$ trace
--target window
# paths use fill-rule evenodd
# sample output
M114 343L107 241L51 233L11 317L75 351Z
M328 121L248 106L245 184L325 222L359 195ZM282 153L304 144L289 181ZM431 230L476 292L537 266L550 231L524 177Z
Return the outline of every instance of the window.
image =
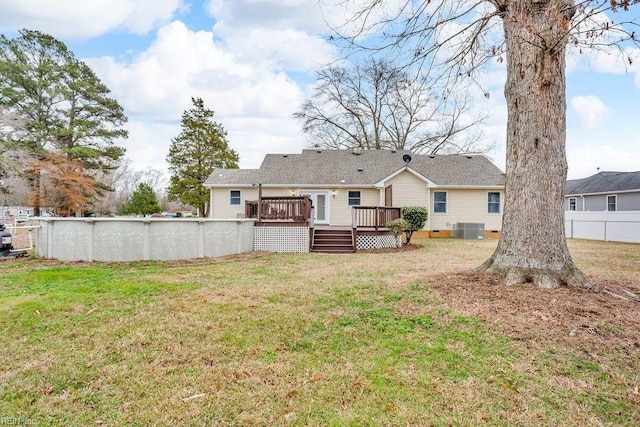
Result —
M575 198L569 198L569 202L568 210L571 211L576 211L577 209L577 199Z
M434 194L434 203L433 212L436 213L446 213L447 209L447 193L442 191L435 191Z
M489 192L488 195L488 213L500 213L500 193L498 192Z
M361 203L361 192L359 191L349 191L348 194L348 205L351 206L359 206Z
M610 195L612 196L607 196L607 211L616 211L617 209L617 196L615 195Z
M231 190L230 193L230 205L240 205L241 203L241 191L239 190Z

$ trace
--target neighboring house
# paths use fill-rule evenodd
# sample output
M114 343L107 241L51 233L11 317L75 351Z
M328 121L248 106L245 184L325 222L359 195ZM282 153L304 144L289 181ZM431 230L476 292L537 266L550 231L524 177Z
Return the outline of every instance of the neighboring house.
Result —
M34 208L30 207L20 206L0 206L0 223L5 223L3 224L18 222L24 222L33 216Z
M565 205L566 211L640 211L640 171L632 172L613 172L603 171L584 179L568 180L566 185L565 196L566 200Z
M300 154L268 154L258 169L216 169L204 184L210 191L210 218L237 219L245 214L245 202L258 200L258 184L262 186L262 197L309 196L315 209L315 224L346 227L352 224L352 206L423 206L428 208L429 218L425 228L430 237L451 237L457 223L483 223L486 237L498 237L501 229L504 195L504 173L483 155L414 155L404 150L338 150L306 149Z

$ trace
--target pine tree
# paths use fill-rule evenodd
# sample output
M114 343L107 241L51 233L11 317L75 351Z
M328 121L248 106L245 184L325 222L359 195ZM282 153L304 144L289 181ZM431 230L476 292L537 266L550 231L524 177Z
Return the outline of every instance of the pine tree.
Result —
M161 212L156 195L152 187L146 183L141 183L133 193L131 199L119 211L119 213L124 215L129 214L148 215Z
M199 216L207 216L208 212L206 208L209 197L209 192L203 185L215 168L238 168L239 157L236 151L230 148L227 139L227 134L222 125L213 121L214 112L204 106L202 98L192 98L193 107L185 111L182 116L182 130L178 136L173 138L167 158L171 175L168 191L169 198L198 208Z
M26 171L31 183L31 202L38 216L42 195L55 189L45 187L47 180L41 179L43 173L52 174L59 170L56 165L48 165L45 160L65 156L69 161L80 162L84 174L90 177L95 176L97 171L111 169L117 166L124 153L124 149L113 144L114 139L127 137L127 131L122 127L127 120L121 106L109 96L109 90L84 62L77 60L65 44L51 36L37 31L21 30L18 37L12 39L0 34L0 108L9 113L19 116L25 123L25 131L13 143L34 160ZM91 196L108 189L94 179L86 195ZM64 210L68 206L53 206Z

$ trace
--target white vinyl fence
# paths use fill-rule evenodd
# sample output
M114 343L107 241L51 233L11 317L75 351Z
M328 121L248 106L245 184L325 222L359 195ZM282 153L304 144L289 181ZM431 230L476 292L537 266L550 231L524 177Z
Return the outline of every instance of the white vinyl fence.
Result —
M38 256L66 261L127 261L158 260L163 261L209 257L216 257L253 251L254 231L254 220L177 219L173 218L40 218L40 227L36 233L36 252Z
M565 214L565 225L567 238L587 239L609 241L640 243L640 211L606 212L593 212L567 211Z

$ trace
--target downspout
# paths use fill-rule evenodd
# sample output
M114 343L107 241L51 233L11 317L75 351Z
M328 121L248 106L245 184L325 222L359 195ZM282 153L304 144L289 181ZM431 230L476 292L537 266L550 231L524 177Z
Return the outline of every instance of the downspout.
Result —
M213 217L213 209L214 205L213 204L213 187L208 188L210 189L209 208L208 216L211 220Z
M427 231L430 232L431 230L431 217L433 212L431 212L431 187L430 189L428 185L427 187L427 196L428 200L427 201L428 205L427 208L429 213L427 217L427 222L426 227L427 225Z

